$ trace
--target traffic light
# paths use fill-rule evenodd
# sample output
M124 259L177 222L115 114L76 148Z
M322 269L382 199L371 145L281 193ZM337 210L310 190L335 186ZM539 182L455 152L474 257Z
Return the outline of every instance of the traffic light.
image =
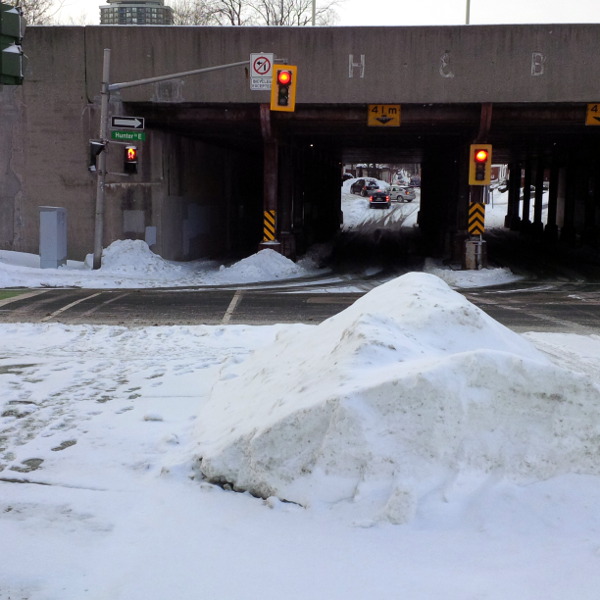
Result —
M469 185L489 185L491 181L492 146L489 144L471 144L470 149L469 176Z
M271 88L271 96L270 109L274 111L282 111L293 112L295 109L296 85L297 81L297 67L289 65L276 65L273 69L273 76Z
M136 146L128 145L124 147L124 172L128 174L133 174L137 173L137 166L138 150Z
M0 84L13 85L19 85L23 83L23 52L21 46L23 35L24 25L21 8L2 3L0 3Z
M104 142L97 140L89 140L89 163L88 170L92 172L96 172L96 160L98 155L105 149L106 145Z

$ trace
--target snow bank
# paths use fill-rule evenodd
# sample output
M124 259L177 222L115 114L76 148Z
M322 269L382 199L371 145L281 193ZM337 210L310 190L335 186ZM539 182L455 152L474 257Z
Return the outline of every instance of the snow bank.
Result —
M163 277L181 277L183 270L176 265L168 261L151 251L147 243L142 240L117 240L103 250L101 271L105 274L132 274L157 275ZM92 254L86 258L86 263L92 264Z
M327 505L350 515L354 521L403 523L414 517L424 496L440 495L466 473L481 478L493 476L521 482L537 481L565 473L600 474L600 389L585 377L556 367L523 338L497 323L433 275L410 273L374 289L343 312L313 328L281 334L269 348L259 350L240 365L226 367L198 417L195 466L204 478L265 498L273 496L305 506Z
M255 254L242 260L229 267L221 267L217 278L220 283L230 282L234 283L242 281L264 281L300 277L307 274L306 270L281 254L271 249L264 249Z
M84 262L68 260L67 265L54 269L41 269L39 255L0 251L0 287L61 287L66 286L101 289L108 288L127 288L187 287L207 285L257 283L314 275L324 272L310 258L297 263L270 249L265 249L230 266L224 266L209 260L201 260L186 262L177 262L166 260L151 251L146 242L139 240L118 240L103 250L101 269L92 270L93 255L89 254Z

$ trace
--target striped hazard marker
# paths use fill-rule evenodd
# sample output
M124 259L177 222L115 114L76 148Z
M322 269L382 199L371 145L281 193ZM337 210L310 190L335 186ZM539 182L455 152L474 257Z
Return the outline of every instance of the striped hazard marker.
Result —
M468 224L468 232L472 235L481 235L485 230L485 205L480 203L470 203L469 207Z
M276 210L265 210L264 213L263 241L264 242L274 241L276 232Z

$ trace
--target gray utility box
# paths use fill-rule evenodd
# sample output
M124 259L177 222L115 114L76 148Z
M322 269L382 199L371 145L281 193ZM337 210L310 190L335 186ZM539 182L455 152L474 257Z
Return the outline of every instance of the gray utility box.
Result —
M67 212L65 208L45 206L39 207L40 213L40 239L39 243L40 265L41 268L57 268L67 263Z

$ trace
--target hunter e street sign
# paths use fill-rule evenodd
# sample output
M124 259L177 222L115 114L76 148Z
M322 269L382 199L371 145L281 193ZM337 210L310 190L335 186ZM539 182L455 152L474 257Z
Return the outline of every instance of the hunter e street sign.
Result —
M134 141L146 141L146 133L142 131L126 131L112 130L111 133L111 138L112 140L129 142Z

